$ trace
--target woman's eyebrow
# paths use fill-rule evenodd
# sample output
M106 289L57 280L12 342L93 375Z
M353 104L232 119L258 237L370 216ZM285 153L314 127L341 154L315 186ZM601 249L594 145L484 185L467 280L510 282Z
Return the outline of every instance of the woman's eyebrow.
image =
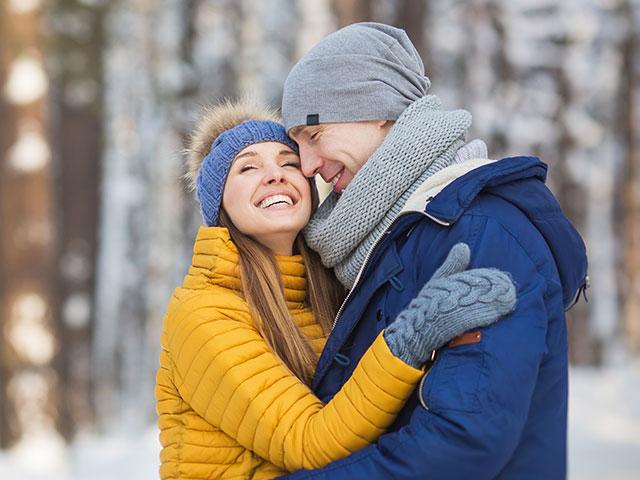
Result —
M289 149L285 150L282 150L278 153L281 155L293 155L298 156L298 154L291 150L287 150Z
M254 151L248 151L243 153L242 153L235 157L237 158L234 159L238 160L245 157L253 157L257 156L257 153Z

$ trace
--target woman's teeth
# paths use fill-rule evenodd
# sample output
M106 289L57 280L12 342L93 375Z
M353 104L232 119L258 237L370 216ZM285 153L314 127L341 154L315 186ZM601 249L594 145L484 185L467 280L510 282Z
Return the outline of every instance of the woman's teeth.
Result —
M289 197L285 195L275 195L268 197L261 202L258 207L264 209L276 204L280 203L284 203L288 205L293 205L293 200Z

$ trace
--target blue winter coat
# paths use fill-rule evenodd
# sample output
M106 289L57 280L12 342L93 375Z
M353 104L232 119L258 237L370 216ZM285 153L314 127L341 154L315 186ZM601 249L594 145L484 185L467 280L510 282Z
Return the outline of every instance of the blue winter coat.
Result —
M353 372L355 365L380 331L392 321L426 283L454 244L465 241L471 248L471 267L495 267L510 273L517 287L517 305L514 313L482 331L479 343L441 348L429 373L390 430L375 444L321 469L296 472L286 478L368 479L560 479L566 477L567 383L568 379L567 332L564 312L586 284L587 261L583 241L560 209L559 205L545 185L547 165L532 157L512 157L480 167L455 180L427 204L425 211L401 214L373 250L359 280L348 296L320 359L313 383L314 392L325 402L330 400Z

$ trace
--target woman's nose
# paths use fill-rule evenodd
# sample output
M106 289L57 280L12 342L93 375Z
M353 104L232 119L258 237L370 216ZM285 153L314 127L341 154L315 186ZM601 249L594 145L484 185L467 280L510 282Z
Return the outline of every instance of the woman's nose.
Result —
M283 167L277 165L273 165L268 168L264 180L266 184L283 183L285 180L285 171Z

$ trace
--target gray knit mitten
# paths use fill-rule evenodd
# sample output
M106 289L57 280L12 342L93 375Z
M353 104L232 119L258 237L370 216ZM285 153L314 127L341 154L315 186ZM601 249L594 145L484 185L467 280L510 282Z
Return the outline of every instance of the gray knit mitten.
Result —
M496 269L482 268L467 270L470 259L469 247L462 242L453 246L444 262L407 307L384 332L384 337L392 353L409 365L419 368L426 362L432 352L454 338L469 330L491 324L514 309L516 302L515 287L508 274Z

